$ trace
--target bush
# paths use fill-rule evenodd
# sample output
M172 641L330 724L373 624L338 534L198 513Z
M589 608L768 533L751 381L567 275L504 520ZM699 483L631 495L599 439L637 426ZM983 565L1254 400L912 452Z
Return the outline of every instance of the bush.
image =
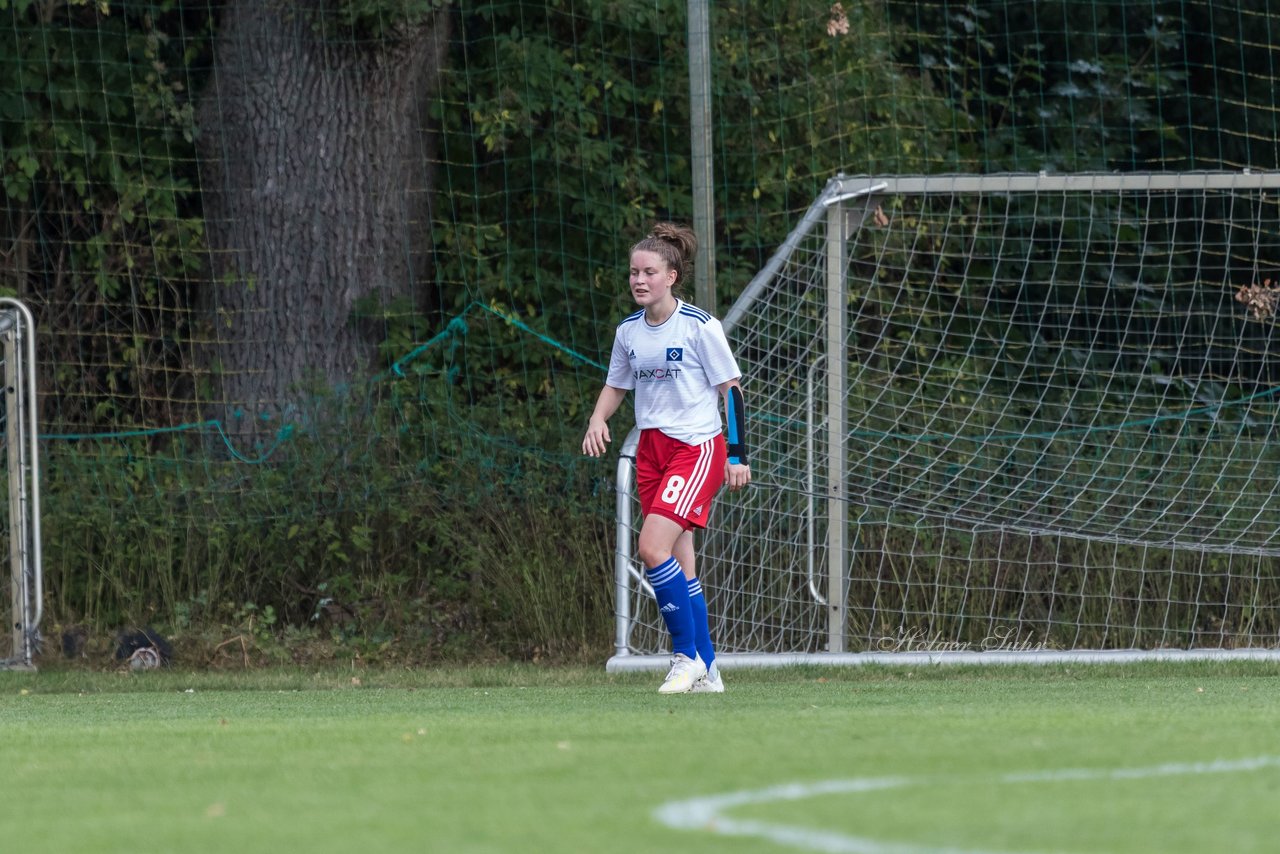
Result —
M300 647L316 641L365 652L395 648L415 659L499 656L522 658L604 656L611 626L610 499L603 499L590 465L492 438L494 434L457 424L439 431L437 423L459 413L453 390L431 378L420 382L433 394L409 404L393 393L380 400L329 400L329 411L290 433L266 459L252 464L222 453L202 435L182 435L159 446L157 437L55 444L48 454L43 518L46 586L52 622L90 625L99 634L124 624L154 624L164 632L206 638L206 646L241 634L263 651L288 636Z

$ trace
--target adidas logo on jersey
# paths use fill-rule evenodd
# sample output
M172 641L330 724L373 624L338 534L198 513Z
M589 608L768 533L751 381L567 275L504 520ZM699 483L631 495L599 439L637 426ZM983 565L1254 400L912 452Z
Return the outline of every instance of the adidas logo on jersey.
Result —
M661 613L673 613L678 611L679 607L674 603L668 603L659 609Z

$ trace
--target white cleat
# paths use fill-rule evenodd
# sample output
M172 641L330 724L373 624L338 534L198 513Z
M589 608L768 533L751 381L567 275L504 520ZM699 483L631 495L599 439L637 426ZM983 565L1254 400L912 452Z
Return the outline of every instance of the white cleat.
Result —
M659 689L660 694L673 694L688 693L693 687L696 681L706 675L706 666L699 657L690 658L683 654L676 653L671 660L671 668L664 682Z
M723 693L725 689L717 663L713 661L706 674L695 681L690 691L692 693Z

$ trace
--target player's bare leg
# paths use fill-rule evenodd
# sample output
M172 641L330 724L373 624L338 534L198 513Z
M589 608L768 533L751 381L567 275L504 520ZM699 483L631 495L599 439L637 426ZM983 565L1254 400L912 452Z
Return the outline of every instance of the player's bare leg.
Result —
M677 539L672 549L673 555L680 564L684 572L686 579L692 579L696 577L696 554L693 530L687 530Z
M651 513L644 519L637 543L638 556L647 567L654 567L664 563L673 556L678 542L686 532L682 526L672 518L656 513Z

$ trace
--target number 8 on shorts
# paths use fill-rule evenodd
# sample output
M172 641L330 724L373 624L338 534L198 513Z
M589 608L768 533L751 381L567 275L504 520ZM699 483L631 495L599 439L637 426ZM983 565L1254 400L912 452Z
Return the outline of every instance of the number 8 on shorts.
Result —
M680 493L686 482L684 478L678 475L672 475L668 481L666 486L661 495L661 499L665 504L675 505L680 497Z

